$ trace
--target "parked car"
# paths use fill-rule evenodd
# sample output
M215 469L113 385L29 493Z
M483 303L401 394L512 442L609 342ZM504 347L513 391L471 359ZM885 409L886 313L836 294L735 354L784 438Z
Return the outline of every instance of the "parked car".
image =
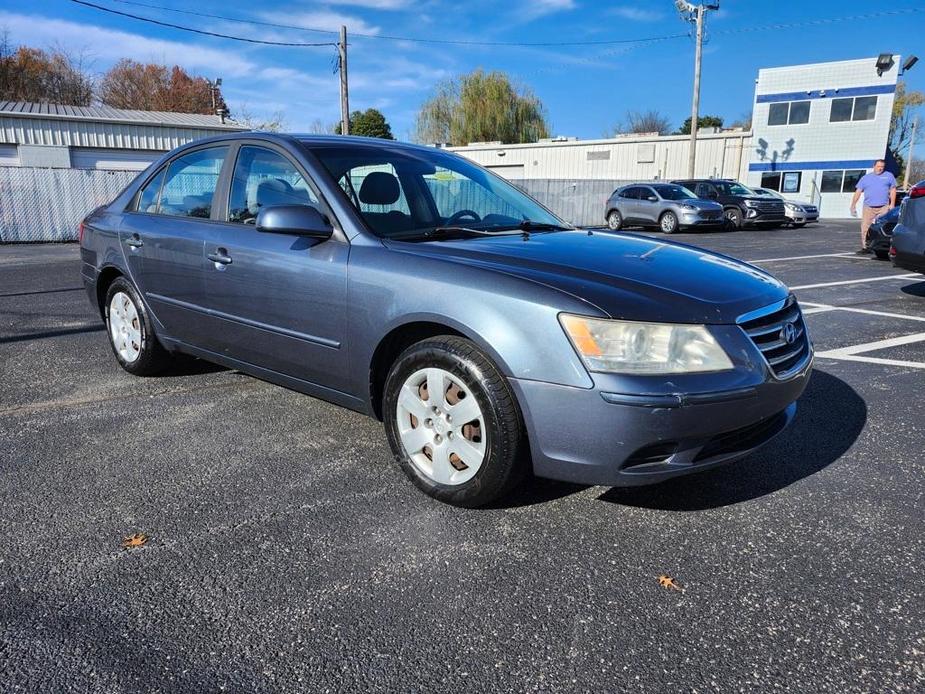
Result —
M663 183L625 185L615 190L608 199L605 206L605 218L610 229L615 230L631 226L657 227L667 235L682 229L722 226L723 220L723 207L715 202L699 199L689 191L681 186Z
M818 207L812 204L784 198L778 191L759 187L750 189L758 196L782 200L784 203L785 214L788 219L791 226L795 228L800 228L809 223L818 221L819 214Z
M198 141L172 151L146 170L110 204L93 212L80 226L82 274L91 303L100 311L115 358L128 373L155 374L181 351L382 419L396 463L426 494L461 507L483 505L514 487L523 472L586 484L639 485L693 472L743 457L788 426L810 374L813 351L797 301L783 284L759 268L701 249L650 238L574 229L511 184L460 156L433 148L363 138L237 133ZM345 446L353 432L342 431Z
M674 183L683 186L700 198L716 201L723 206L725 219L729 227L735 230L748 226L758 226L768 228L778 227L788 222L783 201L773 200L757 195L747 187L737 181L724 179L690 179L674 181Z
M905 191L896 191L896 207L876 218L868 229L866 247L879 259L883 260L888 259L893 233L899 219L901 201L908 195Z
M899 217L898 222L893 231L889 253L894 266L914 271L925 273L925 181L921 181L908 191L907 195L899 208Z

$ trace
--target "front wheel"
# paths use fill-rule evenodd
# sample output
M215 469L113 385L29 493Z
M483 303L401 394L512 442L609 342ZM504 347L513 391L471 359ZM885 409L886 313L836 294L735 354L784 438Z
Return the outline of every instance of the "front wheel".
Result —
M618 210L612 210L607 216L606 220L609 229L616 231L621 229L623 225L623 220L622 216Z
M742 228L742 215L740 210L736 208L732 208L724 210L724 217L726 221L726 225L729 230L736 231Z
M672 211L667 211L662 214L659 220L659 226L662 232L666 234L671 234L677 231L679 224L677 216Z
M420 490L441 501L463 507L481 507L506 493L519 481L523 470L521 458L524 437L522 420L513 395L506 380L487 356L471 341L455 336L440 336L419 342L406 349L393 364L386 381L383 404L383 416L389 444L403 471Z

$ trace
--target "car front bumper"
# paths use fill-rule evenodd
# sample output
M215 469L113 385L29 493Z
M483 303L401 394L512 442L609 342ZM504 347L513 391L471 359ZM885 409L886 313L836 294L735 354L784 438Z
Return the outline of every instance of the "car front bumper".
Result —
M803 224L818 221L819 215L818 211L794 211L792 212L788 210L785 213L790 222L796 224Z
M534 472L539 476L585 484L613 486L645 485L709 468L744 457L785 429L796 414L796 401L808 383L812 365L812 352L796 376L780 382L769 374L763 382L753 385L712 391L652 394L627 394L610 392L599 384L591 389L573 388L529 380L509 379L522 407L530 441Z

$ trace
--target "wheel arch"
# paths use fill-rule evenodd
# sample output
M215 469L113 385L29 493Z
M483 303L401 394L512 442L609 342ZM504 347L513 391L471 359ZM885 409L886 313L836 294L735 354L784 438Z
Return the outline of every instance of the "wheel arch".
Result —
M101 269L97 278L96 285L97 306L101 317L105 319L105 301L107 292L113 281L120 277L126 276L119 268L109 265Z

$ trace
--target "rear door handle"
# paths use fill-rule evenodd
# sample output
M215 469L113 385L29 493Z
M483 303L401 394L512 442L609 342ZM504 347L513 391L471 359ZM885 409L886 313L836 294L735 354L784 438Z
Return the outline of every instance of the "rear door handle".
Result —
M144 244L140 237L136 232L132 236L125 240L126 245L132 248L141 248Z
M232 263L232 259L225 248L217 248L215 251L207 255L208 259L216 263L223 265L227 265Z

